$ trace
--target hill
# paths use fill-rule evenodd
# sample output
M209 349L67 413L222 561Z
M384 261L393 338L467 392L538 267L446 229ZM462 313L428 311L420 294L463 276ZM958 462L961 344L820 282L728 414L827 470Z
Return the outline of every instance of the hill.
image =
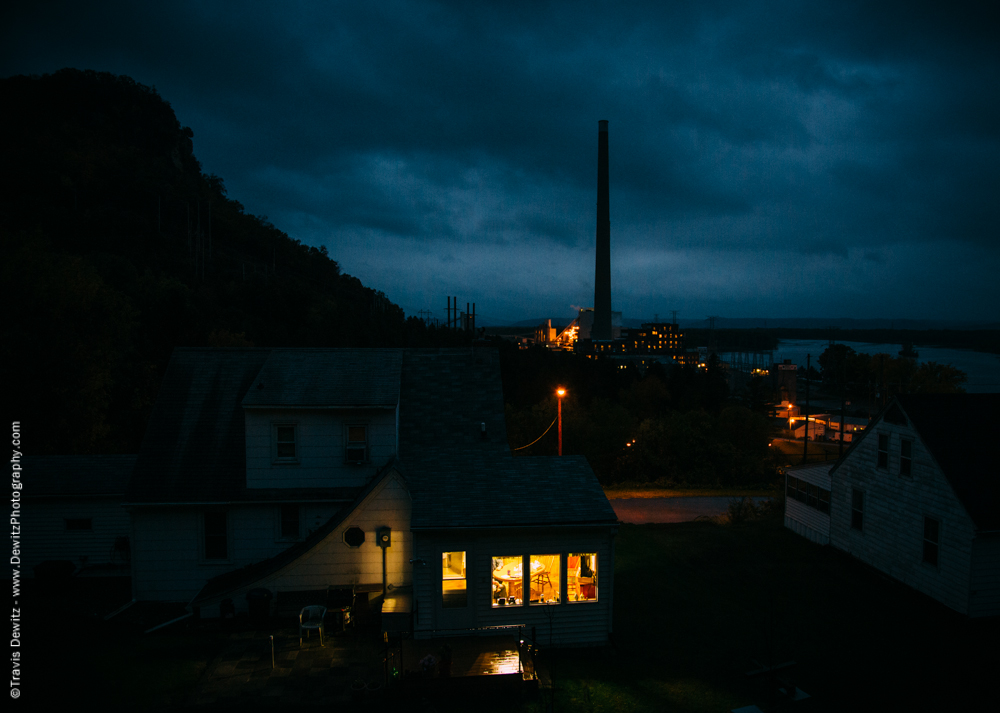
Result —
M384 294L341 272L325 249L305 246L228 196L222 178L204 173L194 154L192 129L181 125L170 105L153 89L122 75L67 69L48 75L0 79L0 92L5 110L0 118L4 135L0 225L4 304L9 308L3 324L3 356L16 419L21 420L30 453L135 452L169 355L175 346L418 346L453 343L462 336L428 328L389 301Z

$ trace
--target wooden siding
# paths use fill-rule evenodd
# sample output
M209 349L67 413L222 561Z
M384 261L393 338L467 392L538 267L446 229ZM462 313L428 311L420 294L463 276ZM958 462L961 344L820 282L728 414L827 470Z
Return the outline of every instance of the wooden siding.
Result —
M830 516L816 510L796 501L789 499L786 503L786 510L784 522L785 526L797 534L819 544L830 544Z
M382 553L376 542L376 529L386 526L391 528L391 544L386 553L387 583L394 587L407 586L412 583L410 560L413 556L412 538L409 531L411 510L410 498L402 478L393 471L386 476L336 529L310 550L272 574L208 601L201 609L202 614L209 617L218 615L218 599L231 598L238 612L246 609L245 594L251 589L263 587L274 593L324 589L328 587L349 587L353 585L382 583ZM356 526L365 532L365 542L359 547L351 547L343 542L343 532Z
M977 536L972 545L972 570L969 615L973 617L994 616L1000 615L1000 532Z
M867 435L833 474L830 535L831 544L962 613L968 613L973 523L945 477L916 433L909 427L880 421L868 429ZM925 515L940 521L938 566L923 563L923 532ZM851 527L852 491L855 487L864 493L864 524L861 532ZM902 438L912 439L912 475L900 475L900 444ZM879 433L889 434L888 469L877 468L877 446Z
M130 535L130 521L128 512L122 507L121 499L95 498L56 499L33 499L26 504L22 521L23 531L27 535L22 541L31 543L21 548L22 571L29 576L33 576L33 568L41 562L49 560L70 560L79 569L85 566L111 563L113 550L116 538ZM81 519L90 518L92 525L92 530L67 530L66 519ZM120 558L113 561L121 563Z
M280 506L267 504L234 505L196 508L135 508L133 515L133 588L136 598L143 600L187 602L193 598L211 577L275 556L289 547L291 543L280 535ZM229 558L223 562L203 559L202 517L206 510L226 510L227 516ZM301 506L300 523L304 535L328 520L341 508L337 503L311 503Z
M396 411L391 409L346 411L338 410L271 410L245 409L247 488L361 487L374 476L378 468L386 464L396 452ZM368 426L368 462L362 465L345 463L346 424L364 424ZM296 463L274 463L273 424L296 424Z
M414 566L415 634L417 638L461 635L460 629L523 624L530 629L534 625L540 644L556 646L594 645L606 644L612 628L614 578L614 527L605 526L596 528L535 528L445 532L415 532L414 553L427 564ZM495 556L557 554L561 554L561 585L563 590L560 604L492 607L491 559ZM568 602L566 595L566 554L596 552L598 556L598 600L594 602ZM468 603L466 608L442 608L441 557L445 551L466 551Z

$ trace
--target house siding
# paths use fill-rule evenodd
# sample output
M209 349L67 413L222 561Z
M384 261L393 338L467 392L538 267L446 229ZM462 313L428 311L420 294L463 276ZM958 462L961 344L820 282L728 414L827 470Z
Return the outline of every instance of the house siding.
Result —
M382 553L376 539L376 531L382 527L391 527L391 545L386 552L386 583L394 588L411 585L412 538L410 532L411 502L403 480L397 473L391 471L337 527L309 550L276 571L202 601L200 605L200 614L209 617L219 616L218 603L225 598L231 599L238 613L247 609L246 593L255 588L264 588L277 595L283 592L316 590L382 583ZM344 531L355 526L365 531L365 542L359 547L350 547L343 540Z
M916 433L909 427L880 421L868 430L866 435L833 474L830 535L831 544L962 613L969 613L969 585L971 573L971 543L975 532L970 518L945 477ZM923 562L923 529L925 516L940 521L938 559L937 567ZM864 492L864 524L861 532L851 527L852 490L856 488ZM912 475L900 475L900 438L913 439ZM877 446L879 433L889 435L888 468L877 468Z
M1000 615L1000 533L981 534L972 541L972 568L969 615L973 617L994 616Z
M113 563L124 564L123 558L113 556L116 538L129 536L131 527L128 512L124 509L119 496L114 498L86 497L67 499L56 498L31 500L24 511L23 531L30 534L30 545L22 548L21 562L22 570L32 575L35 566L46 560L69 560L79 569L85 566ZM87 519L91 520L92 530L67 530L66 519Z
M135 598L143 600L187 602L191 600L211 577L275 556L293 544L280 536L280 506L272 504L221 504L217 506L189 507L135 507L133 513L133 589ZM213 561L203 559L203 514L209 510L224 510L227 514L227 540L229 556L227 560ZM302 506L300 521L304 534L334 515L343 505L336 503L309 503Z
M246 468L248 488L306 488L361 487L374 476L378 468L386 464L396 454L396 412L390 409L335 410L267 409L246 409L244 413L246 432ZM296 463L274 463L273 424L296 424ZM363 464L345 463L346 429L347 424L364 424L368 426L368 462Z
M458 629L519 625L535 629L539 642L554 646L594 645L607 643L612 627L614 572L614 531L611 527L557 529L501 529L452 532L444 531L415 533L415 556L427 563L414 568L414 596L417 610L414 633L417 638L459 635ZM553 605L491 607L491 567L493 556L557 554L561 554L561 603ZM567 602L565 573L566 555L571 552L596 552L598 556L598 600L594 602ZM440 555L447 551L466 551L468 602L467 608L442 608Z

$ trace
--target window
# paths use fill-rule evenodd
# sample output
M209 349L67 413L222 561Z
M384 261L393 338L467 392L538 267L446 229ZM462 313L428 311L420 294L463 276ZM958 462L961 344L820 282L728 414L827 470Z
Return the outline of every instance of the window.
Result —
M789 475L787 479L786 493L787 497L794 499L820 511L828 514L830 510L830 490L806 482Z
M912 472L912 440L901 440L900 463L900 475L906 476L910 476Z
M343 539L346 544L351 547L360 547L365 541L365 533L361 528L355 527L351 527L344 532Z
M205 512L204 517L204 558L208 560L223 560L228 559L228 543L227 516L226 512L215 511L217 512Z
M368 452L367 433L367 426L363 425L348 425L347 430L346 463L363 463L367 461Z
M274 441L275 445L274 456L275 461L292 462L297 462L296 426L293 424L276 424L274 427Z
M529 559L531 571L530 592L530 604L558 604L560 600L561 585L560 578L560 554L551 554L549 555L531 555Z
M864 496L863 491L856 489L852 489L852 502L851 527L860 531L863 530L863 518Z
M888 469L888 464L889 434L878 434L877 467Z
M285 504L281 506L280 515L281 538L292 538L297 539L300 535L300 512L299 505L295 504Z
M940 524L938 520L924 516L924 522L923 545L923 562L927 563L936 567L938 563L939 537Z
M597 553L570 553L567 558L567 596L569 601L597 601Z
M523 603L522 574L523 558L520 554L515 556L492 557L492 607L519 605Z
M467 602L466 554L463 550L459 552L442 552L442 595L443 607L447 608L460 607L465 607Z
M65 521L66 530L71 531L92 531L92 518L67 518Z

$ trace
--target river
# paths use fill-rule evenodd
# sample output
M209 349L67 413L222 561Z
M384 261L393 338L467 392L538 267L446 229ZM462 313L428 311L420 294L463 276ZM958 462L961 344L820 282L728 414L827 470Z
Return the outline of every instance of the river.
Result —
M1000 393L1000 355L960 349L922 346L914 345L919 354L917 361L921 363L931 361L952 366L961 370L967 374L968 380L964 387L968 393ZM774 354L775 364L789 358L794 364L805 366L807 353L812 355L812 364L819 370L817 359L829 345L828 340L780 340ZM900 344L881 344L844 341L840 342L857 352L870 354L885 353L895 357L902 348Z

